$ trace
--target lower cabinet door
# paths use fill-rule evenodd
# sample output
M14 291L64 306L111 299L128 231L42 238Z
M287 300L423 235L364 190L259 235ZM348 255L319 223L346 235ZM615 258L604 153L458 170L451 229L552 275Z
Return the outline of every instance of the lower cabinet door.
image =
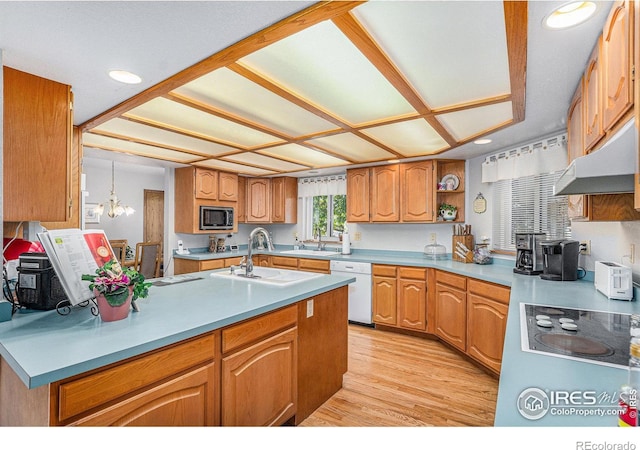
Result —
M467 354L494 371L500 373L507 316L508 305L473 294L468 294L467 303Z
M222 426L270 426L281 425L294 416L296 412L297 390L297 328L294 327L223 358L222 363Z
M397 325L397 283L395 278L373 276L372 290L373 310L373 321L380 324L393 325Z
M74 426L202 426L219 425L217 400L219 399L215 366L213 362L205 366L191 371L131 397L70 424Z
M435 311L436 309L436 334L444 340L462 351L466 351L466 292L436 282Z
M410 280L400 279L398 288L399 292L398 297L398 325L403 328L426 331L426 281L416 280Z

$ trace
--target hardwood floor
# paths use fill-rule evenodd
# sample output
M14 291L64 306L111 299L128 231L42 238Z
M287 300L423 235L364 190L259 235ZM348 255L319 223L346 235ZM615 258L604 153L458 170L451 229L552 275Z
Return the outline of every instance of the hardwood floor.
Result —
M457 353L438 341L377 330L355 325L349 325L349 368L344 377L343 388L307 418L300 426L349 426L353 427L376 426L382 427L405 426L493 426L498 386L498 380Z

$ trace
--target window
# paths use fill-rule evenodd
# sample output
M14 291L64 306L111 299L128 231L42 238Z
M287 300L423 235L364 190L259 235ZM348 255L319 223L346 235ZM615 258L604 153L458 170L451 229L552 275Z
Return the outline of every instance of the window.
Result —
M566 196L553 197L553 185L562 171L558 171L554 173L534 175L495 182L493 187L494 207L492 240L494 249L499 250L515 251L515 232L545 232L548 239L567 239L571 237L570 221L568 215L568 200Z
M312 203L311 212L313 220L311 221L312 229L306 231L306 235L316 238L318 227L322 236L333 237L338 237L344 230L344 226L346 219L346 195L320 195L308 198Z

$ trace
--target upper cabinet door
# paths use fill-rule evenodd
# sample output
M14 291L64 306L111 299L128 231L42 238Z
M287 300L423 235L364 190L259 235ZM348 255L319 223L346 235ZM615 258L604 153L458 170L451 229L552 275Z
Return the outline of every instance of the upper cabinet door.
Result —
M581 79L570 106L567 120L568 136L568 161L570 162L579 157L584 155L583 114L582 85L584 79ZM570 219L575 220L584 220L588 218L587 201L587 195L570 195L568 198L568 214Z
M212 170L196 168L195 173L195 198L216 200L218 195L218 172Z
M421 162L400 164L400 190L401 220L404 222L430 222L434 220L435 213L434 202L434 198L433 165L432 161L423 161Z
M597 42L590 57L584 77L584 88L583 92L584 112L584 139L585 153L589 152L597 142L601 139L603 135L600 100L601 89L599 85L600 81L599 66L602 38L600 37Z
M612 128L615 124L629 109L633 105L632 56L633 44L631 36L633 14L632 13L633 3L627 0L615 2L611 10L603 31L601 72L603 93L603 129L606 131Z
M400 217L399 190L399 165L394 165L373 167L371 173L371 222L398 222Z
M4 66L3 71L4 99L3 148L3 220L16 222L23 221L64 222L69 218L70 213L71 179L72 95L70 86L49 80Z
M247 198L247 213L246 221L249 223L269 223L271 220L271 180L264 178L249 178L247 182L247 188L246 192Z
M347 170L347 222L369 222L369 207L370 203L369 196L369 192L370 172L368 168L362 168L360 169L351 169Z
M238 201L238 175L233 173L223 172L218 172L218 200L223 201Z

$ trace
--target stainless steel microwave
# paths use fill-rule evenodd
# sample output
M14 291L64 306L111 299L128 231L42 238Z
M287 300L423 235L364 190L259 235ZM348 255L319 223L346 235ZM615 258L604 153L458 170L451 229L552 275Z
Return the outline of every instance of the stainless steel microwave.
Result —
M199 230L232 230L234 225L234 208L230 207L210 206L200 206Z

